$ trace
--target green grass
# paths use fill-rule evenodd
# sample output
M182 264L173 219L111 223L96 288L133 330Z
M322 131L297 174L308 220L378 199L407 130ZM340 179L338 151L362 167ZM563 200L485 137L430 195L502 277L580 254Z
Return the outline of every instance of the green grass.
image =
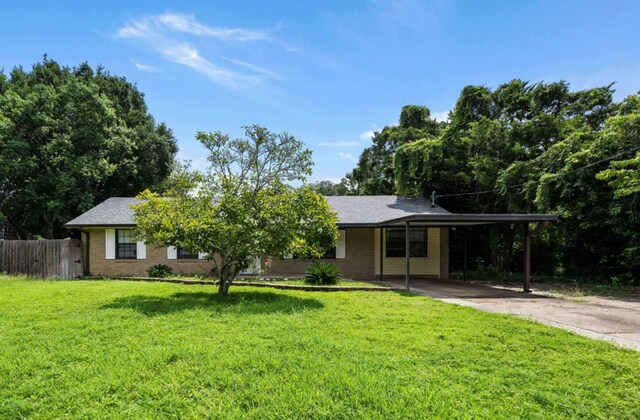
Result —
M0 279L0 418L36 417L133 418L178 417L291 418L317 417L344 418L503 417L589 417L634 418L640 417L640 354L514 317L486 313L417 296L398 293L285 291L232 286L228 300L218 301L214 287L155 283L108 281L26 281L5 278Z
M289 278L250 277L244 277L240 276L235 280L244 282L267 283L299 285L309 285L304 278L295 277ZM361 281L346 279L340 279L334 286L373 287L380 287L380 285ZM218 280L212 277L200 275L172 275L167 277L167 279L174 279L195 280L216 282ZM316 286L323 286L321 285L313 285Z
M296 285L311 285L302 278L238 278L239 281L253 282L266 283L287 284ZM367 282L345 279L340 279L336 284L331 286L375 287L379 287L379 285ZM315 286L324 286L322 285L312 285Z
M629 284L622 284L612 280L608 282L605 281L597 282L587 279L574 279L543 275L533 275L531 281L531 286L537 289L571 297L595 296L610 297L630 297L635 298L640 297L640 286ZM479 275L474 271L469 271L467 276L469 280L474 282L518 288L522 287L523 277L522 273L499 273L487 274L483 272ZM463 280L463 272L457 271L450 274L452 279Z

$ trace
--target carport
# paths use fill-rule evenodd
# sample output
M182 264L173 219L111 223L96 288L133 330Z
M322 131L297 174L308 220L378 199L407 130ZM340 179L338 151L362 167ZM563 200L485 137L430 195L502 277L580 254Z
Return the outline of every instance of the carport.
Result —
M548 227L550 223L558 220L558 215L548 214L459 214L453 213L441 214L424 213L420 214L413 214L384 222L379 224L380 244L384 241L383 237L385 228L405 226L405 249L409 249L409 229L413 226L447 228L461 228L485 225L500 224L521 225L524 233L523 266L523 292L530 293L531 257L531 237L538 234ZM411 264L411 259L406 251L405 256L406 269L405 274L405 287L409 291L411 278L410 270ZM380 245L380 280L384 280L384 266L383 249ZM464 249L464 279L467 279L467 244L465 240ZM538 223L537 227L532 231L529 226L533 223Z

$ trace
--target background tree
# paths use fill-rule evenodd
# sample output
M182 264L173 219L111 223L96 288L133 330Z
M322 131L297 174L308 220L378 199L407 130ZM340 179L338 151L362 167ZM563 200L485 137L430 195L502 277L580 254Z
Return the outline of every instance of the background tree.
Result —
M437 202L453 212L492 213L516 212L521 213L549 212L561 214L561 220L535 239L533 263L541 272L572 277L585 277L607 281L612 278L640 282L640 228L638 224L639 178L640 99L634 94L620 103L614 103L612 85L573 92L565 81L532 84L515 79L492 90L484 86L468 86L463 89L448 122L439 124L436 135L405 139L388 148L378 147L377 143L364 151L354 172L359 187L384 183L386 193L427 196L434 190L440 195ZM465 231L464 235L480 239L470 247L472 260L478 257L504 271L521 270L522 230L507 226L479 227L473 235ZM461 240L456 240L459 232L452 232L452 261L455 266ZM403 121L421 121L412 110L404 114ZM385 172L364 169L377 168L370 162L384 162ZM398 132L402 127L385 127L382 131ZM371 189L359 188L354 193L370 193Z
M338 182L340 183L335 183L329 180L320 181L310 184L314 191L324 196L330 196L347 195L349 191L347 186L344 181Z
M431 119L429 109L423 106L407 105L402 108L399 126L385 127L379 132L375 132L372 138L373 145L365 149L360 156L357 166L345 177L349 188L352 193L363 195L378 195L393 194L395 190L395 179L393 163L393 155L399 146L421 139L432 138L437 134L440 126L435 120Z
M214 266L219 279L219 296L225 296L238 273L249 267L255 256L282 256L293 254L303 257L319 257L337 242L336 217L324 198L309 186L291 187L288 182L303 182L311 172L311 152L302 143L286 133L275 134L262 127L255 126L245 127L245 139L230 140L229 136L219 133L198 133L197 138L209 152L210 171L204 174L183 169L173 176L171 189L162 197L147 190L139 196L144 202L134 207L138 233L147 242L162 246L176 246L205 253Z
M113 76L100 67L95 72L86 62L75 68L64 67L45 57L42 62L34 65L30 72L15 67L8 78L3 74L0 78L0 200L8 213L21 216L14 218L23 230L33 235L41 235L48 238L61 237L65 232L62 224L110 196L122 196L135 195L147 187L156 186L166 178L170 172L177 147L171 131L163 124L156 125L153 118L148 112L141 92L124 78Z

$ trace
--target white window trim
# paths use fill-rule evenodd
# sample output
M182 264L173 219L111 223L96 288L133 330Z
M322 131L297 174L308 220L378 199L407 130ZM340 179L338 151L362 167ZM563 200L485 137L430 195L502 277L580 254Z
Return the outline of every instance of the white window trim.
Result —
M110 260L116 260L116 248L115 233L115 229L105 229L105 259Z
M177 258L177 248L173 246L168 246L167 249L167 259L170 260L176 260Z
M344 259L346 256L346 230L339 230L338 233L338 238L336 246L336 259Z
M142 241L137 241L136 246L136 259L141 260L145 260L146 258L146 244Z

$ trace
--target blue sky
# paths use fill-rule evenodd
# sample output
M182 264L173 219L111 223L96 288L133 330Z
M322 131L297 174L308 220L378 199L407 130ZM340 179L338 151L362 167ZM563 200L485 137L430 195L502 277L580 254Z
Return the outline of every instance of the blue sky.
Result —
M78 2L61 1L22 1L3 4L0 20L0 66L7 71L16 65L30 66L44 55L69 66L87 61L92 65L102 64L112 73L126 77L144 91L151 114L174 130L180 146L180 158L193 160L195 167L204 164L204 150L194 138L196 131L220 131L240 137L242 125L257 123L277 132L288 131L314 151L315 168L312 180L340 178L355 165L355 160L369 143L370 132L395 123L404 104L427 105L438 118L445 118L464 86L474 83L493 87L518 77L532 82L566 80L577 90L616 82L616 100L640 90L640 1L565 1L331 1L141 1Z

